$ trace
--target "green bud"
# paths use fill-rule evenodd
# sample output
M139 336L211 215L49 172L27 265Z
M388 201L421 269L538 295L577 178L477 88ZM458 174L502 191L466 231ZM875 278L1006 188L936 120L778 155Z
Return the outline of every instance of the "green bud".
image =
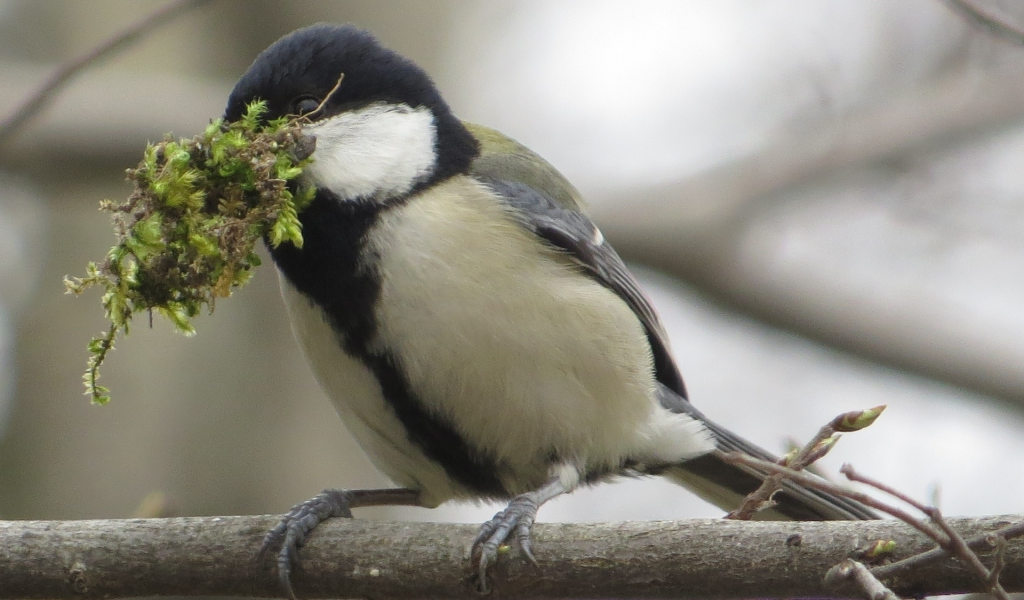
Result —
M863 557L870 560L876 560L890 555L895 552L897 545L896 541L892 540L878 540L863 552Z
M842 436L839 434L835 434L820 441L807 453L803 467L814 463L826 455L835 445Z
M817 443L811 453L826 453L836 444L841 437L840 435L836 434L822 440Z
M880 405L875 407L861 411L855 411L846 413L835 420L834 430L841 432L849 432L858 431L867 427L874 423L888 405Z
M789 466L798 453L800 448L793 448L777 461L778 464L785 466Z

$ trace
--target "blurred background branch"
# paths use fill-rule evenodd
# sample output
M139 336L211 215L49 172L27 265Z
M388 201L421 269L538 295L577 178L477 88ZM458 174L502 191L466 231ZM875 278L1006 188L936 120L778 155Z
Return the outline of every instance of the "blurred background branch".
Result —
M992 338L972 339L957 328L934 327L929 314L914 306L861 304L857 298L841 298L813 289L815 281L779 283L750 273L741 248L748 233L771 207L791 201L786 191L823 185L856 171L908 163L914 156L964 143L964 139L979 138L1024 121L1024 67L1012 63L986 72L958 72L812 130L784 135L754 155L727 162L675 184L631 191L630 203L602 203L598 215L607 236L624 256L671 273L724 303L764 321L880 363L1024 405L1024 364L1007 358L1019 354L1019 348L1000 348Z
M1007 41L1019 45L1024 45L1024 30L1009 23L1006 19L990 14L969 0L944 0L950 8L968 21L977 25L990 33Z
M120 32L83 55L62 65L37 91L29 96L10 116L0 123L0 146L5 144L33 117L43 110L62 89L74 78L87 68L128 47L142 38L155 28L196 7L206 4L211 0L177 0L170 3Z

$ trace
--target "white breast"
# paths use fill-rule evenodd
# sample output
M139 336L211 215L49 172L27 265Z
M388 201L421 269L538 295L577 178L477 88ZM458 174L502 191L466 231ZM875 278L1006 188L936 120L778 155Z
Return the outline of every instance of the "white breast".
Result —
M297 291L282 274L280 278L282 292L294 332L314 373L350 432L360 444L376 467L400 486L424 490L424 505L433 506L453 497L466 495L466 491L458 489L440 466L427 459L409 440L401 424L386 404L379 385L373 373L359 361L345 353L338 338L325 320L324 313L307 298Z
M640 322L616 295L577 270L567 257L538 243L485 188L467 177L455 177L388 211L367 236L381 279L375 347L394 356L419 400L435 414L451 423L469 445L485 452L503 467L496 475L513 494L538 489L550 476L553 455L583 472L616 468L623 459L673 463L710 451L714 444L701 424L687 416L668 413L655 400L651 351ZM415 446L383 396L373 372L347 354L319 308L282 278L282 289L295 332L318 379L348 427L377 467L399 485L422 490L428 506L470 494Z
M487 189L467 177L455 177L386 214L368 237L380 257L382 287L377 316L379 331L374 344L393 353L420 398L432 411L447 418L471 444L512 467L501 475L506 486L519 492L535 488L548 477L547 462L552 455L588 468L614 468L626 457L674 462L709 451L714 446L704 428L691 418L666 412L655 400L651 351L642 327L627 305L612 292L582 273L564 256L537 243Z

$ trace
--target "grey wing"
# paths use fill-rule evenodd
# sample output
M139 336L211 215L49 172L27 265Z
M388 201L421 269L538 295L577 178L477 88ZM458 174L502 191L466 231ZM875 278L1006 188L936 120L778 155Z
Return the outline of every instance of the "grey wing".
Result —
M777 460L773 455L709 420L688 402L681 376L670 353L666 333L651 305L636 280L611 246L605 242L597 227L581 212L558 203L523 183L499 179L484 180L484 182L515 209L524 226L549 243L571 255L593 278L625 300L644 327L653 352L657 380L664 386L659 391L659 401L667 409L689 415L703 422L714 434L721 451L737 450L771 461ZM727 464L717 452L692 459L675 467L668 474L706 499L726 509L734 508L744 496L757 489L765 475L753 469ZM799 520L870 519L877 518L871 510L853 501L785 482L782 490L773 499L778 503L773 510L760 514L765 517L772 513L785 518Z
M670 353L667 335L656 313L634 277L615 251L604 239L599 230L588 217L579 211L556 202L521 182L497 179L484 181L511 206L515 209L524 226L549 243L567 253L596 280L624 300L642 323L652 349L657 380L681 397L686 398L685 385Z

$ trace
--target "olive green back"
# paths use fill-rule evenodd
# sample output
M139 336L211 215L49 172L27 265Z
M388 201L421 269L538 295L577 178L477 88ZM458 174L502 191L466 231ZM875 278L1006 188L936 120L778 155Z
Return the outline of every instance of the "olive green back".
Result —
M527 186L547 196L564 207L586 213L586 208L581 196L574 186L548 162L528 148L495 130L475 124L464 122L465 126L481 144L481 154L471 165L471 173L484 180L499 180L514 181Z

